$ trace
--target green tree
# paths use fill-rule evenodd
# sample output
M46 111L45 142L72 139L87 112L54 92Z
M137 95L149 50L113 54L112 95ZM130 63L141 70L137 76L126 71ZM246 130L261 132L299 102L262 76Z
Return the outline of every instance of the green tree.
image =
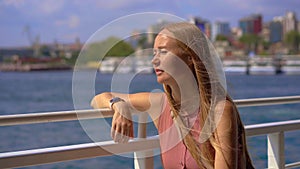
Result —
M65 62L70 65L73 66L74 66L78 57L80 53L80 51L75 51L73 52L72 53L72 54L70 58L68 58L64 57Z
M91 61L98 61L104 57L105 56L115 56L113 57L127 56L133 53L134 51L133 47L130 44L123 40L116 37L111 37L99 42L88 43L81 53L81 57L80 57L78 62L81 63L85 63Z
M120 56L122 57L127 56L133 53L134 51L133 47L128 43L123 40L117 39L119 38L111 37L106 40L107 41L109 42L107 43L114 42L119 42L114 45L113 46L106 54L106 56Z
M227 37L223 35L219 34L216 36L216 41L228 41Z
M298 53L299 51L300 37L300 33L296 31L291 31L287 33L285 37L285 41L284 39L285 43L286 43L290 46L291 50L291 53Z
M258 45L261 41L261 39L258 35L252 34L246 34L242 36L241 36L239 40L241 42L246 45L246 49L248 52L251 51L256 51Z
M138 47L145 48L147 47L147 37L144 35L142 35L138 40Z

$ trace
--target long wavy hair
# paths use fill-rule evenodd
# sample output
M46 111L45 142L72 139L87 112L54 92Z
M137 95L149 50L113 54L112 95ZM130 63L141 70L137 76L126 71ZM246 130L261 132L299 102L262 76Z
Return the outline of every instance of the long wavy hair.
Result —
M242 147L238 147L238 151L236 147L230 147L234 151L244 153L246 162L247 163L246 168L253 168L251 160L249 156L246 144L245 130L239 115L237 108L219 80L216 68L214 66L214 61L211 55L209 46L208 45L208 41L200 29L193 24L184 22L180 23L175 23L167 25L163 28L173 34L173 37L177 42L178 47L177 54L184 57L191 57L193 65L191 69L198 85L200 107L198 116L201 130L203 128L206 121L212 124L214 123L213 118L209 117L209 113L215 113L212 110L216 105L215 101L217 96L212 93L213 89L215 92L222 93L224 97L223 101L227 100L234 106L235 110L238 129L239 144L242 144ZM185 145L200 168L214 168L215 157L215 153L212 153L212 147L216 153L216 151L222 152L220 144L215 130L208 140L200 144L192 135L190 131L183 139ZM180 117L180 103L176 103L172 95L172 91L170 86L164 84L164 89L166 94L175 118ZM179 126L182 130L188 126ZM228 167L230 162L226 161Z

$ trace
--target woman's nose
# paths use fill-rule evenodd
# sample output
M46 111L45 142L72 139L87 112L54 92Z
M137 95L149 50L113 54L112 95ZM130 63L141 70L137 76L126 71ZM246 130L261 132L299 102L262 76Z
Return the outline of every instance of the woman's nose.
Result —
M158 66L160 62L159 58L156 56L154 56L151 62L154 66Z

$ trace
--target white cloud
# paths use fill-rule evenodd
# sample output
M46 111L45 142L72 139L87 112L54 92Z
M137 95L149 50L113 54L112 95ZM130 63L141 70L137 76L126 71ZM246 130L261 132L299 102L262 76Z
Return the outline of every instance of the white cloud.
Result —
M68 23L69 27L72 28L76 28L78 25L79 27L80 21L79 17L78 17L74 15L70 17Z
M55 25L58 26L68 26L70 28L74 28L78 27L80 23L80 19L79 17L75 15L71 15L68 19L64 20L59 20L55 22Z
M3 0L2 3L7 6L13 6L17 8L18 8L24 5L25 4L25 0Z
M43 1L37 0L39 1L34 1L36 2L35 4L37 9L39 9L38 11L42 12L46 14L51 14L56 12L60 10L64 7L64 1L62 0L41 0Z
M94 2L98 8L104 9L111 10L125 9L132 6L137 6L142 4L155 3L155 1L151 0L119 0L113 1L107 0L109 1L98 1Z
M68 33L70 34L65 34L62 36L62 40L69 41L75 41L75 39L79 37L78 33Z
M52 14L61 10L62 9L63 9L65 2L64 0L4 0L0 2L0 4L1 4L5 6L10 6L15 8L20 12L21 12L25 15L31 14L32 15L45 15Z

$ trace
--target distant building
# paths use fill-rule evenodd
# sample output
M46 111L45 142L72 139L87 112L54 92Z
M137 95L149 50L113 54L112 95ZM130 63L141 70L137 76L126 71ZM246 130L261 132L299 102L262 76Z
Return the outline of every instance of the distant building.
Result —
M238 39L242 36L242 32L241 28L237 27L233 27L231 30L231 34L234 39Z
M137 30L135 30L131 32L131 35L128 42L130 43L133 48L137 48L139 44L139 42L141 35L141 31Z
M263 26L262 30L260 34L260 35L262 39L263 40L267 42L271 41L270 40L270 22L268 23L264 23Z
M211 25L210 22L199 17L192 17L191 19L190 17L190 22L196 25L201 31L205 33L205 34L210 40L212 37Z
M261 33L263 25L262 24L262 15L260 14L254 14L248 17L243 18L239 20L239 25L242 30L243 34L254 34L259 35L257 34Z
M213 26L212 33L212 40L215 40L217 36L217 35L221 35L228 36L230 35L230 29L229 24L228 22L224 22L216 21Z
M286 33L287 33L291 31L297 31L297 25L298 23L297 18L295 12L288 11L284 17L283 20L283 34L285 37Z
M151 45L153 45L155 36L156 36L156 34L160 32L163 27L164 26L170 23L170 22L162 20L160 21L159 22L148 27L147 34L147 43Z
M281 42L283 39L283 18L281 17L275 17L270 23L269 30L270 28L270 37L269 41L272 43L274 43Z
M0 49L0 56L2 59L0 60L10 59L12 56L17 55L21 57L31 57L33 56L33 52L34 52L31 48L27 47L18 47L14 48L4 48Z

